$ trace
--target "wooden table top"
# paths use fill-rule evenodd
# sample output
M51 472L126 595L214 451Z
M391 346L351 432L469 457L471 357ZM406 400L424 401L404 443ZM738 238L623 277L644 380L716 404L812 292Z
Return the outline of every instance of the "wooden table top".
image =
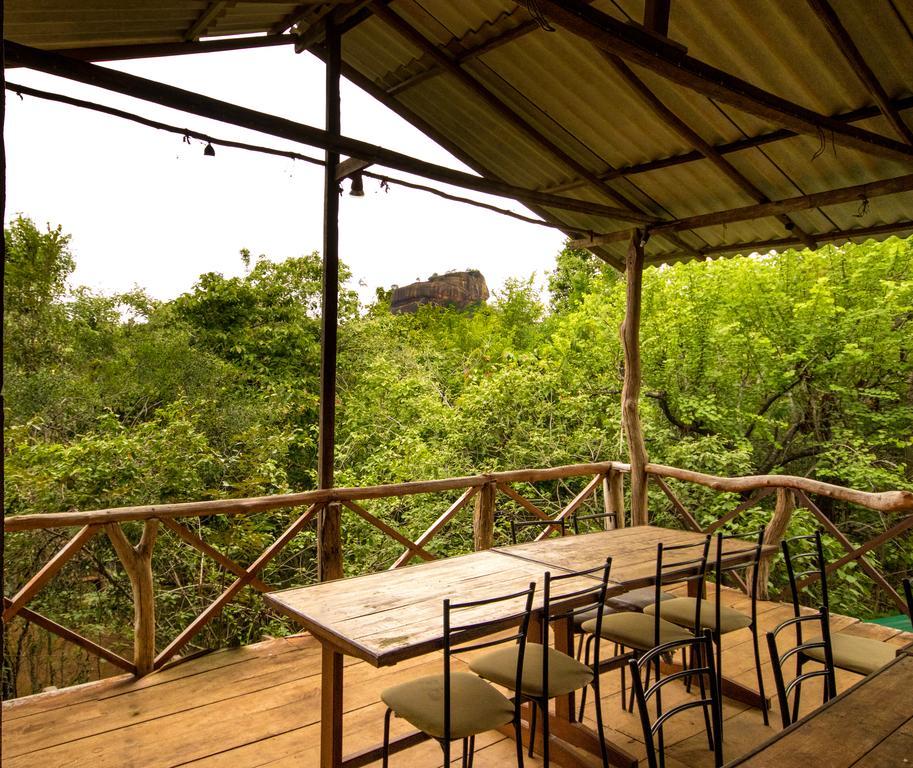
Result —
M497 548L492 550L537 562L547 566L569 570L580 570L597 566L610 554L613 559L610 579L631 588L652 584L655 580L657 544L661 541L668 545L701 543L706 534L647 525L559 538L552 538L537 542ZM753 543L748 541L727 539L724 543L724 562L733 562L739 559L750 559L753 552ZM716 555L716 539L712 538L708 562L714 562Z
M649 526L550 539L537 543L496 549L414 565L405 568L265 594L266 602L301 624L313 634L344 652L380 667L442 648L442 601L446 596L461 602L524 590L532 580L541 585L544 571L582 570L603 564L607 555L613 555L612 582L638 580L649 583L654 575L656 544L660 540L678 543L701 541L701 534ZM472 621L497 617L481 611L472 615ZM616 584L609 594L620 594L630 587ZM534 607L541 607L541 595L537 592ZM576 585L564 582L561 589L568 591ZM491 610L504 612L503 604Z
M887 766L913 765L913 657L903 654L881 670L865 678L827 704L799 721L747 755L728 764L727 768L738 766L751 766L755 768L806 768L824 764L831 768L883 768Z

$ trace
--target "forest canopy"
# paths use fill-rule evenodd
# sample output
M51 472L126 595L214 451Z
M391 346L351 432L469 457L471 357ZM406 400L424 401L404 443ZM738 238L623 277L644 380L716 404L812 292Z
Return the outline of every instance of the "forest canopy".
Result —
M247 268L240 278L207 273L174 301L156 301L140 290L107 296L67 283L75 265L66 233L19 216L6 231L7 262L4 316L6 515L281 493L315 487L321 265L318 253L275 261L241 252ZM645 271L642 331L644 429L651 461L717 474L789 473L868 490L913 488L913 239L666 265ZM366 485L626 458L619 427L622 354L617 331L625 308L623 278L583 250L558 253L544 296L529 276L509 281L488 303L467 311L426 306L413 315L392 315L383 291L365 307L342 279L337 410L337 485ZM108 638L129 634L131 597L110 544L101 536L35 600L35 610ZM217 567L165 537L154 562L161 636L171 637L223 583ZM249 562L289 521L286 512L246 519L200 518L198 535L240 562ZM237 601L197 639L201 645L245 642L288 629L251 594ZM28 693L24 680L63 683L94 674L90 668L36 667L27 632L7 629L3 695ZM387 567L402 548L355 519L344 530L345 567L350 574ZM58 534L7 536L6 591L12 595L61 542ZM867 617L889 610L853 563L842 571L834 592L835 610ZM305 533L263 575L276 586L305 583L314 577L314 536ZM421 497L380 503L373 511L414 538L440 513L440 501ZM832 503L823 511L861 541L888 527L880 516ZM880 566L896 580L913 572L913 548L908 539L882 551ZM456 525L431 543L434 553L450 554L470 547L472 530ZM691 509L705 521L719 515L726 498L682 489ZM540 492L542 504L566 502L580 487L558 483ZM668 502L651 496L651 511L663 520ZM793 526L814 527L798 514Z

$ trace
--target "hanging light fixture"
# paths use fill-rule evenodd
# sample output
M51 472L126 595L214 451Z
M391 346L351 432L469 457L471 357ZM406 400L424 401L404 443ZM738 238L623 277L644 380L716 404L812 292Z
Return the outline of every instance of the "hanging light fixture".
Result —
M211 143L207 143L206 147L204 149L204 156L209 157L215 157L215 151Z
M351 179L350 196L361 197L365 196L363 177L361 173L357 173L352 175Z

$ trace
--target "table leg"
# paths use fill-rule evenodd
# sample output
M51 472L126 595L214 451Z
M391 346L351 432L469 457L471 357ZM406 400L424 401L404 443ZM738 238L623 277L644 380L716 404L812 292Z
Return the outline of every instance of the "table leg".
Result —
M322 643L321 694L321 719L320 738L321 749L320 768L339 768L343 765L342 744L343 691L343 655L330 645Z

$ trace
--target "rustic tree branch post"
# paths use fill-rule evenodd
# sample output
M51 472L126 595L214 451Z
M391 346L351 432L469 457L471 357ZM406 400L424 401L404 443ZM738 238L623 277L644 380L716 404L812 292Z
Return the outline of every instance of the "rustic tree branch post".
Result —
M475 551L489 549L493 546L496 485L493 481L481 486L476 496L473 518L473 542Z
M779 547L780 543L784 536L795 507L795 498L792 489L778 488L776 492L776 503L774 513L766 529L764 537L764 544ZM763 556L758 567L758 598L767 599L768 595L768 584L771 561L776 557L776 552Z
M106 532L129 578L133 593L135 615L134 630L134 662L137 676L142 676L153 671L155 655L155 612L152 561L152 555L160 521L153 519L145 521L142 535L138 544L134 547L129 541L119 524L113 523L105 526Z
M635 229L626 255L626 309L620 332L624 356L624 378L622 394L622 425L626 438L631 468L631 525L646 525L649 521L647 502L647 482L646 467L648 460L638 406L641 383L641 365L639 344L644 253L641 231Z
M615 515L612 528L624 528L626 524L625 517L623 481L623 474L617 470L612 469L603 478L603 494L604 508L606 515ZM606 529L610 528L610 519L606 518Z
M324 221L321 322L321 350L318 461L318 488L327 489L334 487L335 419L338 318L339 250L338 216L339 212L339 183L335 177L340 153L328 149L325 155ZM318 575L321 581L342 577L341 548L340 505L329 504L320 511L318 519ZM327 60L326 65L326 130L332 137L338 137L341 129L340 110L341 37L330 12L326 21Z

